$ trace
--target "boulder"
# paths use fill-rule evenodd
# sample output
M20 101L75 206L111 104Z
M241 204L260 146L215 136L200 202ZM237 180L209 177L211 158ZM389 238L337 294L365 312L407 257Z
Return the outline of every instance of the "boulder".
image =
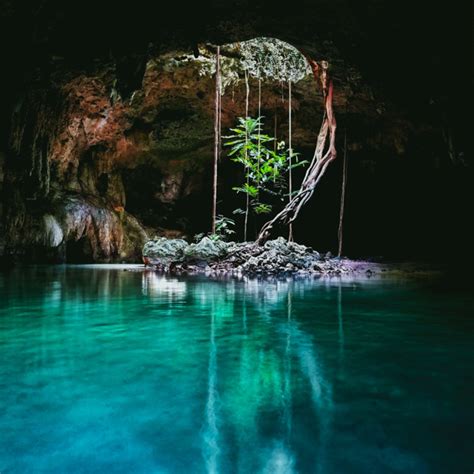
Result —
M277 239L273 240L268 240L264 245L265 250L275 250L278 254L282 255L286 255L290 253L291 249L289 248L289 244L287 240L282 237L278 237Z
M185 251L189 245L184 239L167 239L163 237L159 237L147 242L144 246L143 251L143 255L150 263L154 264L165 265L165 266L183 261L185 257Z
M211 262L223 258L227 255L227 244L222 241L217 241L213 240L208 237L204 237L196 244L191 244L186 247L184 251L185 259L191 262Z

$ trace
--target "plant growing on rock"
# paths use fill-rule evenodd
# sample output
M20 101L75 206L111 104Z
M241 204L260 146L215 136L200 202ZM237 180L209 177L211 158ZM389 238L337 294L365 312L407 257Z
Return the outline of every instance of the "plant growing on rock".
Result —
M235 222L233 219L226 217L222 215L218 215L216 219L216 231L214 236L221 240L225 240L234 234L235 234L234 225L235 227Z
M255 215L270 214L274 206L268 201L269 196L277 197L283 200L285 195L286 185L285 175L293 168L304 165L306 161L291 161L292 158L297 158L297 154L288 152L285 148L285 142L280 142L275 148L267 146L275 141L274 137L262 133L263 125L263 117L249 118L239 118L237 127L231 129L233 134L223 138L229 139L223 145L230 147L229 156L233 161L243 165L245 177L244 184L232 188L238 193L246 195L246 210L236 209L234 214L245 214L245 224L244 235L246 235L247 218L250 211Z
M209 234L203 233L199 233L194 235L194 239L195 243L199 243L204 237L208 237L211 241L224 241L231 237L235 232L234 227L236 222L232 219L221 215L216 216L215 232Z

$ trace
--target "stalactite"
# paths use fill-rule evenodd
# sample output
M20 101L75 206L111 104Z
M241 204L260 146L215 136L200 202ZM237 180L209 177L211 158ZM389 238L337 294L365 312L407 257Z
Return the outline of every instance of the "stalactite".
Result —
M336 128L336 120L333 111L333 82L327 79L327 75L326 71L328 66L327 62L322 62L321 68L324 72L320 75L323 89L325 108L325 112L320 130L318 136L313 158L307 170L300 188L292 200L271 220L266 223L261 229L257 239L258 244L263 244L269 237L274 226L280 223L288 224L294 221L298 215L302 207L312 196L315 188L324 174L330 162L335 159L337 154L335 146ZM314 71L318 71L317 65L314 61L310 61ZM329 138L328 149L324 151L329 134Z
M347 129L345 129L344 134L344 144L343 163L342 184L341 195L340 212L338 234L338 255L340 258L342 254L343 238L343 222L345 199L347 179L347 168L348 164L347 159Z

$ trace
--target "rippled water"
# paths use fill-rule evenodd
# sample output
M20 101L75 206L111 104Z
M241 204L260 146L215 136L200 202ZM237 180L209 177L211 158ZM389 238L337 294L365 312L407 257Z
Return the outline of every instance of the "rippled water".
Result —
M211 281L204 278L167 278L148 272L127 272L118 267L37 267L0 275L0 473L345 473L451 473L472 472L474 466L473 447L473 300L466 291L446 291L436 281L366 280L340 280L258 282L254 280Z

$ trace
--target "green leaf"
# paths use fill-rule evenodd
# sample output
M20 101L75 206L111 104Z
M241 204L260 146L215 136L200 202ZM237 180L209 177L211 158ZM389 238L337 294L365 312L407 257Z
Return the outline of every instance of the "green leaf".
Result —
M267 204L261 203L258 204L258 205L254 207L254 212L257 214L267 214L271 212L272 208L272 206Z
M288 166L288 169L292 169L297 168L303 166L304 166L309 162L305 160L303 161L302 161L295 163L290 166Z
M258 194L258 189L254 186L247 183L245 183L244 186L244 191L252 197L256 197Z

